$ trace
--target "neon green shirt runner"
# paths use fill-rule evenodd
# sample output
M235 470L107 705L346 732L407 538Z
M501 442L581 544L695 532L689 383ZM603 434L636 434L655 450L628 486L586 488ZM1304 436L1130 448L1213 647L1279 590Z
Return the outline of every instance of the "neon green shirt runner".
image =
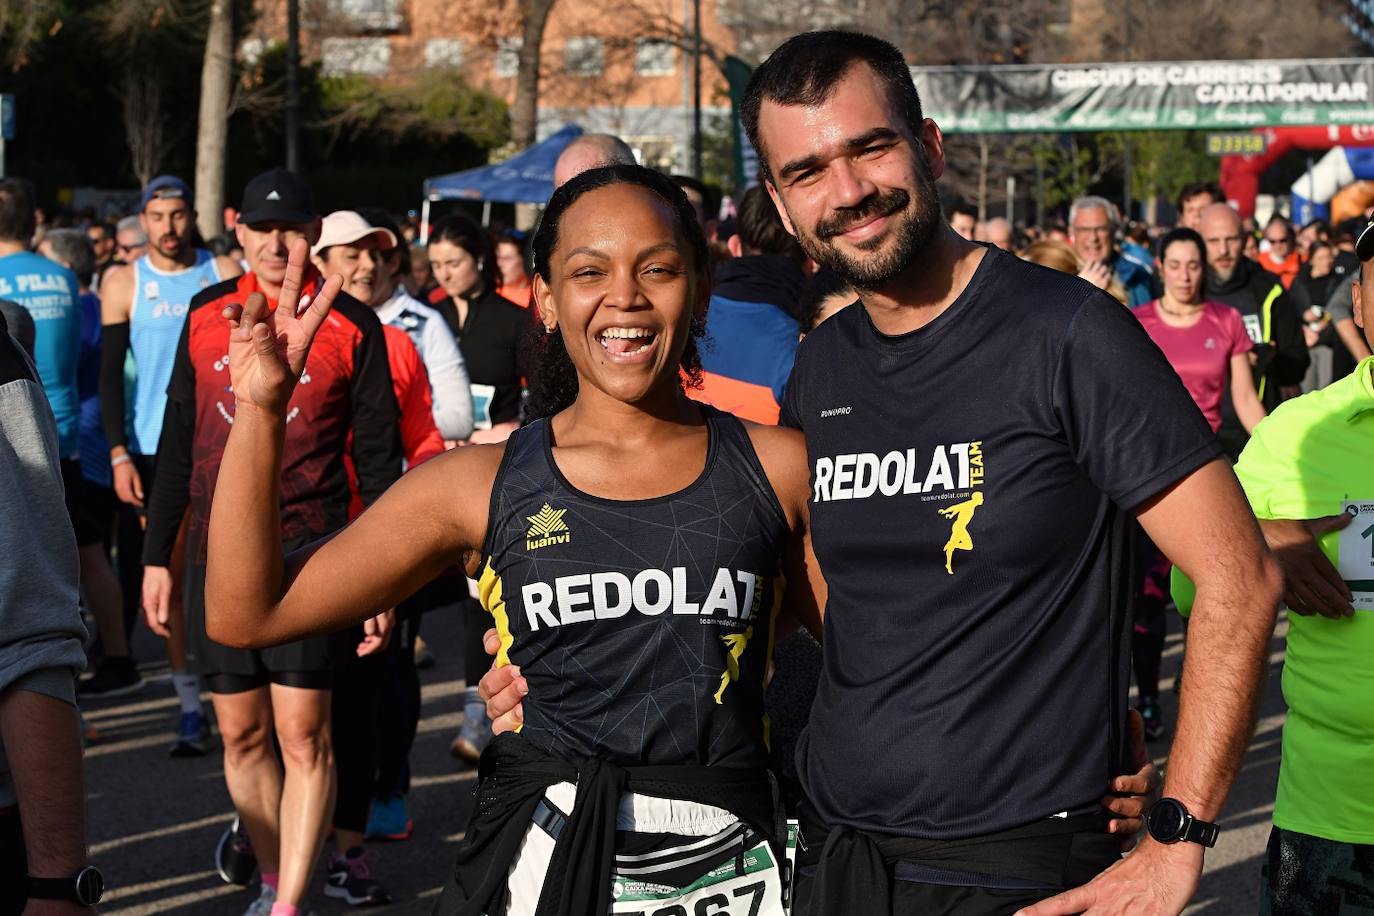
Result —
M1311 519L1347 512L1355 517L1345 529L1322 536L1320 546L1354 592L1355 617L1339 620L1290 613L1282 687L1289 710L1283 730L1281 767L1273 823L1281 828L1340 842L1374 845L1374 359L1364 359L1351 375L1323 389L1284 403L1256 428L1235 469L1256 516L1262 519ZM1180 611L1186 614L1192 607L1193 585L1175 569L1172 592Z

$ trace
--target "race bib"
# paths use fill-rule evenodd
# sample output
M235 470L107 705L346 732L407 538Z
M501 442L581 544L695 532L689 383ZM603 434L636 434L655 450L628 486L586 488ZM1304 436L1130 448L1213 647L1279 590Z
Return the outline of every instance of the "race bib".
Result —
M1338 549L1338 571L1352 592L1352 606L1357 610L1374 610L1374 502L1347 501L1343 506L1343 512L1353 517L1351 523L1340 531Z
M611 915L616 916L785 916L782 872L775 861L770 847L765 840L751 849L743 856L743 870L737 870L737 859L732 859L713 869L686 887L674 888L620 875L613 876ZM789 863L794 863L797 834L796 821L788 821L787 853Z
M1242 316L1244 326L1252 342L1256 345L1264 344L1263 328L1261 316L1252 314L1247 314Z
M489 429L493 426L490 414L490 408L495 392L495 386L475 384L470 385L473 403L474 425L476 429Z

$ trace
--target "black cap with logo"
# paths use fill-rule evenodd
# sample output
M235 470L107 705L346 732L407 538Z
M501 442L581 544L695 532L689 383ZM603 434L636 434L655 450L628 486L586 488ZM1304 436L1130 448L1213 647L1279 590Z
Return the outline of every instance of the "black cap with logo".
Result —
M297 173L279 167L260 174L249 181L245 188L238 222L250 225L271 222L302 224L314 222L317 217L310 189L304 178Z

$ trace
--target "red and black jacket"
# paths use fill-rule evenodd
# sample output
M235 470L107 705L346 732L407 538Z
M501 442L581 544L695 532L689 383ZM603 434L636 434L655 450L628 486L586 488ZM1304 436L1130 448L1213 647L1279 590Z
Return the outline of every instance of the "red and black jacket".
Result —
M325 536L348 521L349 484L344 462L350 430L353 435L351 450L363 502L370 505L401 473L402 459L397 407L381 323L372 310L342 292L312 345L303 375L289 403L281 475L282 541ZM260 290L253 273L206 288L192 299L173 366L154 482L149 504L144 559L147 565L169 566L178 527L188 504L187 561L200 566L206 563L210 505L236 405L229 379L228 359L229 323L221 316L224 307ZM317 290L321 278L312 271L306 289Z

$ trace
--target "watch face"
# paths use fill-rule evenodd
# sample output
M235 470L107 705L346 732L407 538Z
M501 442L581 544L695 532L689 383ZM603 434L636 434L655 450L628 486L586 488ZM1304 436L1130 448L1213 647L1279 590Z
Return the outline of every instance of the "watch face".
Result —
M92 866L86 866L75 878L77 901L86 906L93 906L100 901L103 891L103 877L99 870Z
M1169 799L1165 799L1155 804L1149 813L1148 824L1152 836L1159 840L1167 840L1177 838L1183 829L1184 819L1184 812L1181 806Z

